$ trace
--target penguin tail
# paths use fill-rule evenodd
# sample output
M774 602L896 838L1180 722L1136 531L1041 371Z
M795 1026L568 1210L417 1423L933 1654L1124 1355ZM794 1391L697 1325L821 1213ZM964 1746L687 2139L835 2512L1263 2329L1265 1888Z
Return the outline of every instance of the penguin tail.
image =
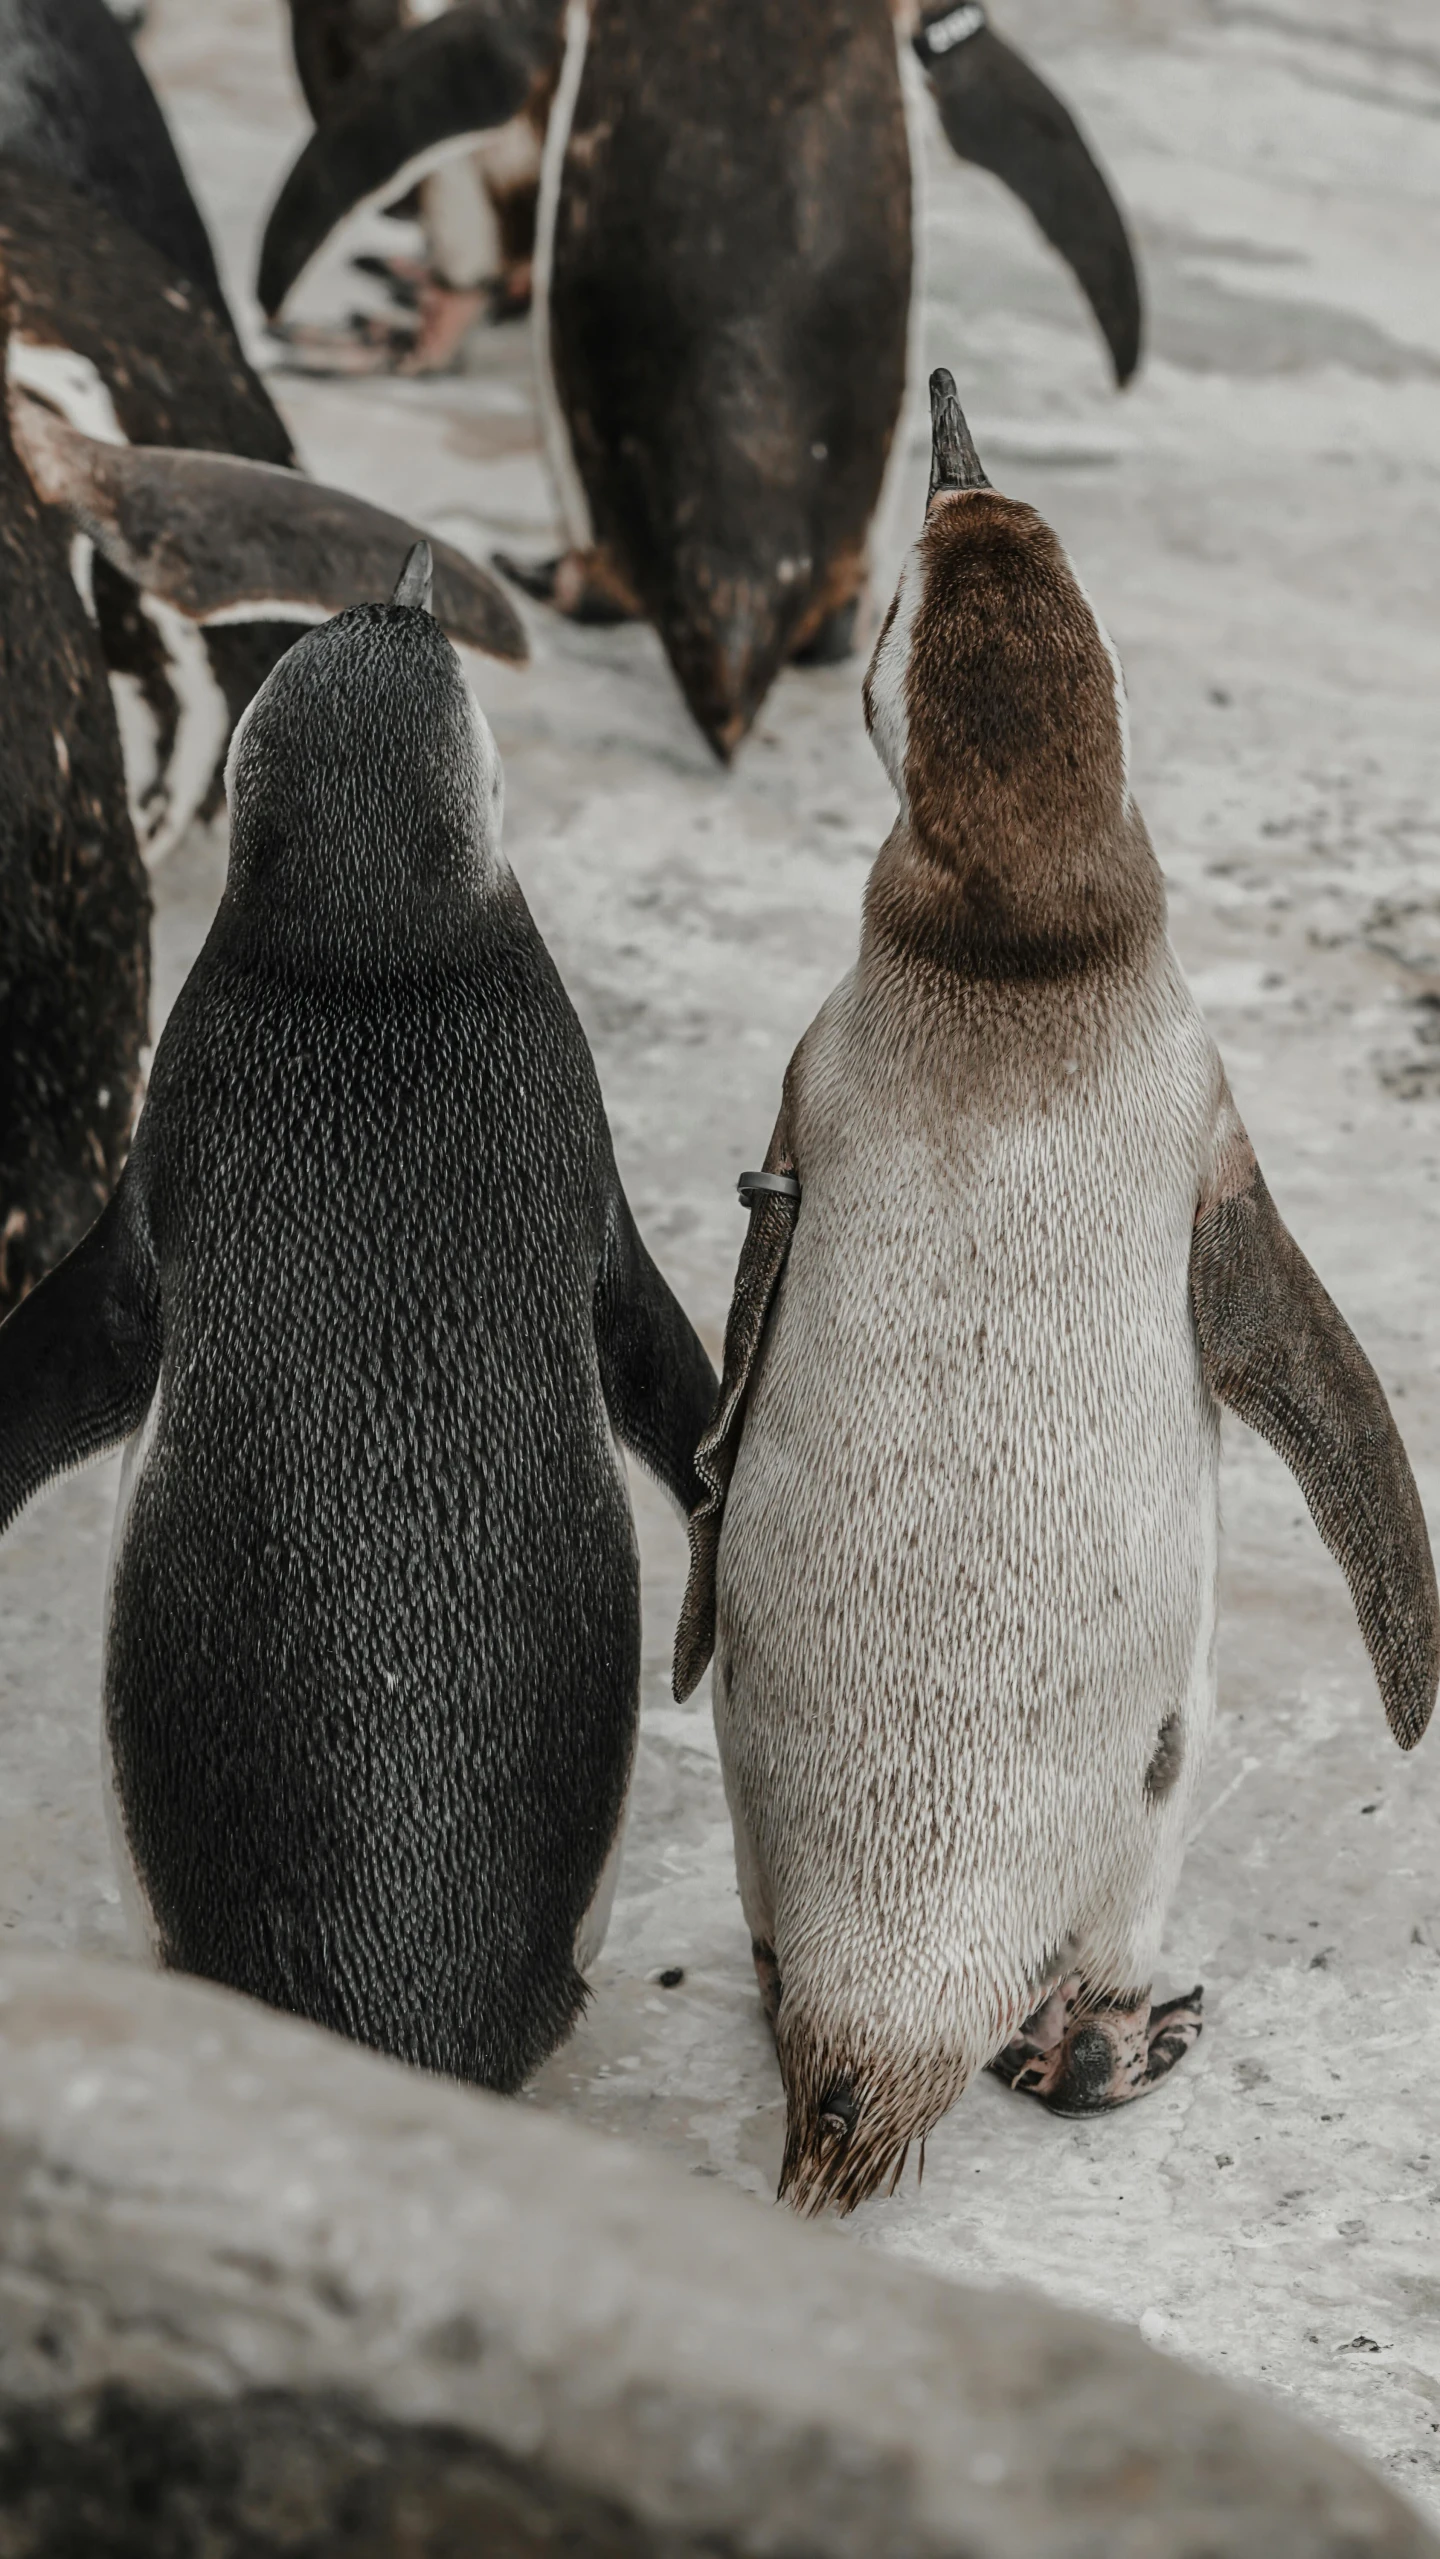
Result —
M952 2053L890 2060L878 2051L846 2051L846 2040L814 2036L784 2019L783 1999L778 2040L787 2100L786 2142L777 2197L810 2218L828 2210L845 2216L872 2197L897 2191L913 2145L923 2175L925 2137L963 2088L972 2071L969 2059Z

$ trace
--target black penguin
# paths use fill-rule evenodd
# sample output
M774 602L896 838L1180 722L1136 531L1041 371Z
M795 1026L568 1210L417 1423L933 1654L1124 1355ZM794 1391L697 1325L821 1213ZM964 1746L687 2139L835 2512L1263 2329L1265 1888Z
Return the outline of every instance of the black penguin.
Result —
M110 1606L105 1708L120 1818L161 1961L215 1978L412 2061L501 2088L516 2087L569 2027L585 1994L575 1952L621 1821L636 1722L640 1624L636 1547L618 1443L633 1449L685 1505L697 1494L690 1457L715 1399L711 1365L638 1237L619 1181L592 1061L577 1019L500 850L501 773L493 742L410 566L392 605L352 609L298 641L267 681L232 748L230 878L213 930L163 1032L129 1164L102 1220L0 1332L0 1525L55 1471L130 1433Z
M338 328L297 326L277 331L310 368L415 373L452 370L459 347L486 307L494 320L520 316L530 303L540 159L551 86L544 71L558 49L557 0L484 0L485 43L477 67L482 92L477 112L473 79L460 64L461 125L475 123L480 147L433 170L416 169L416 184L385 202L386 212L418 218L426 239L421 258L361 255L354 265L382 282L398 311L390 322L357 310ZM352 104L358 101L362 161L375 91L371 71L387 44L405 29L405 0L289 0L296 73L313 117L348 129ZM407 47L405 89L382 108L382 176L410 154L406 137L413 127L422 159L433 120L456 114L456 52L449 29L437 39L423 32L431 10ZM488 76L492 46L519 72L518 111L496 121ZM347 178L363 172L347 144Z
M906 0L800 0L788 11L754 0L597 0L570 13L540 188L535 287L550 449L571 548L557 564L521 579L582 619L650 618L658 629L695 718L721 757L732 754L786 658L830 660L847 652L865 576L867 537L903 396L911 277L910 170L896 36L911 36L955 150L1004 176L1072 265L1101 323L1121 382L1139 359L1140 293L1125 227L1104 179L1069 113L989 24L976 0L919 18ZM348 79L287 179L266 228L259 295L271 316L329 231L356 204L402 190L447 142L471 141L547 97L559 60L554 8L542 29L489 0L461 4L394 38Z
M140 850L178 832L202 800L235 718L298 627L375 590L413 543L416 528L271 463L88 439L66 426L52 404L72 376L132 431L175 443L208 412L223 431L259 430L269 405L200 295L113 217L54 180L0 159L0 357L10 385L0 430L0 635L5 686L0 781L0 1315L79 1239L105 1201L125 1156L147 1032L149 900ZM448 628L475 645L523 658L524 634L493 578L442 549L439 603ZM127 770L107 677L131 682L150 716L153 752ZM131 329L124 334L128 245Z
M15 370L24 381L51 350L70 350L94 370L110 397L118 428L130 442L235 453L270 464L295 466L294 446L277 409L243 352L224 306L114 213L53 173L0 153L0 247L9 277ZM161 641L132 586L102 559L96 563L92 601L110 673L131 679L152 712L156 733L149 811L139 811L142 836L152 836L159 800L168 799L169 769L182 715L181 694ZM256 622L209 631L202 648L233 723L294 635L293 625ZM225 740L218 742L201 804L218 801Z
M97 402L110 405L109 433L137 446L191 448L282 466L296 465L289 433L221 310L124 223L58 179L0 156L0 251L8 271L12 329L9 374L83 426ZM330 611L375 591L376 559L355 534L366 509L346 500L347 523L333 526L330 562L296 558L291 533L279 522L264 566L278 611L265 615L266 577L228 603L227 618L187 638L164 622L102 544L90 569L87 592L107 666L146 708L150 733L131 811L148 858L157 859L196 813L217 804L229 730L295 634L294 606ZM504 593L482 570L466 569L467 618L454 620L455 580L442 574L442 617L453 636L513 661L525 657L524 634ZM223 576L234 568L233 524L222 513L211 553ZM386 518L385 577L414 533ZM159 473L168 500L155 522L169 531L178 475ZM291 508L302 516L309 505L297 477ZM266 492L273 511L282 493Z
M318 121L347 79L405 24L404 0L289 0L293 55L297 76L311 115Z
M195 284L221 314L226 308L211 244L152 89L124 30L103 0L0 0L0 152L42 173L61 178L90 200L119 217Z
M0 402L0 659L5 712L0 737L0 1312L6 1311L76 1242L102 1208L124 1160L147 1022L150 903L147 880L128 812L125 772L103 661L70 571L68 523L39 501L12 443L7 412Z

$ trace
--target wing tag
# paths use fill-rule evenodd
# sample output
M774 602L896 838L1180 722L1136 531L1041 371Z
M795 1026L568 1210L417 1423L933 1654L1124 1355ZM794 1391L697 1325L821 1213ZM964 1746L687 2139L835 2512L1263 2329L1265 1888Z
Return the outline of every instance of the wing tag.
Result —
M941 57L985 30L988 22L986 11L979 0L962 0L962 4L921 26L914 39L914 49L923 62Z
M740 1203L747 1211L752 1208L757 1197L770 1194L798 1203L801 1196L801 1187L798 1178L792 1174L776 1173L761 1171L744 1171L737 1179L737 1190Z

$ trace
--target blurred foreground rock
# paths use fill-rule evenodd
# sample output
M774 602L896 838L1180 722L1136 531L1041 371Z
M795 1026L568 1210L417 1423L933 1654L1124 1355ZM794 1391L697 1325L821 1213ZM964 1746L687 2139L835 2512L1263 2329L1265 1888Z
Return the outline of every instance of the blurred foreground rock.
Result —
M1440 2550L1420 2520L1363 2467L1259 2404L1150 2352L1129 2334L1030 2298L945 2285L676 2173L619 2143L391 2065L219 1991L92 1960L16 1956L0 1964L0 2559L384 2558L726 2552L864 2559L1400 2559Z

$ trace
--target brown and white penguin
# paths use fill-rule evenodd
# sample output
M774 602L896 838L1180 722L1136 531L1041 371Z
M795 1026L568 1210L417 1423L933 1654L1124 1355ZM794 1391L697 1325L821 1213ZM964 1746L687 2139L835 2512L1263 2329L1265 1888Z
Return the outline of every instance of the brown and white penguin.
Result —
M866 545L903 396L912 274L910 165L897 39L913 41L955 150L1002 175L1076 270L1124 382L1138 361L1141 298L1125 226L1102 174L1067 110L991 27L976 0L922 17L907 0L802 0L789 9L743 0L572 0L558 69L543 13L519 26L497 0L467 0L391 40L344 87L286 179L264 235L258 295L273 319L309 260L347 212L398 194L452 150L529 113L547 124L535 243L535 320L542 416L568 546L559 561L512 574L580 620L650 619L660 635L693 716L722 760L733 754L786 660L829 661L848 652L866 573Z
M1218 1412L1230 1406L1280 1450L1347 1579L1395 1739L1408 1750L1426 1729L1440 1668L1440 1611L1425 1518L1375 1372L1277 1215L1167 936L1162 878L1128 783L1124 691L1112 646L1056 538L1035 512L989 487L945 373L935 374L932 495L865 680L866 721L901 803L869 881L859 958L796 1049L764 1173L743 1177L752 1212L729 1324L720 1406L696 1461L710 1493L692 1519L692 1573L677 1643L676 1694L692 1690L714 1646L716 1719L754 1958L775 2029L789 2112L781 2191L802 2209L849 2208L884 2186L974 2073L988 2065L1059 2112L1092 2114L1152 2090L1199 2033L1201 1993L1154 2007L1150 1990L1215 1697Z

